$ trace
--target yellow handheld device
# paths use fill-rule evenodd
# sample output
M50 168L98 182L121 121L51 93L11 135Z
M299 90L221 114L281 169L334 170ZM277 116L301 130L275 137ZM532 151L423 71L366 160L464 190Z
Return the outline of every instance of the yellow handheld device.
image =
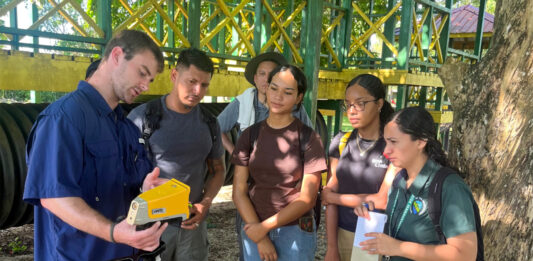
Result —
M159 186L145 192L136 197L131 203L127 218L127 223L131 225L141 225L162 220L175 219L181 218L181 220L186 220L189 216L189 201L190 187L187 185L175 179L172 179L167 182Z

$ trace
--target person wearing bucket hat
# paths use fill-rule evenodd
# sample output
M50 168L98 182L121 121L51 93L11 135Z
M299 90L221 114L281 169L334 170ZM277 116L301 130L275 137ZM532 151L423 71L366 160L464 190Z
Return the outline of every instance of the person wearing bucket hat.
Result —
M276 52L266 52L255 57L246 65L244 74L247 81L251 83L254 87L248 89L238 96L221 112L217 118L221 128L222 136L222 140L224 147L230 154L233 152L234 146L227 135L228 132L236 126L238 131L238 137L248 127L259 121L265 120L268 116L268 108L266 104L266 90L268 86L268 77L271 71L279 65L287 64L287 62L281 54ZM308 126L313 127L313 126L303 106L301 106L293 111L293 115Z
M248 127L267 118L269 114L269 110L266 104L266 90L269 84L268 81L269 74L279 65L283 65L288 64L286 60L280 53L272 52L267 52L252 58L245 68L244 78L254 86L246 90L238 96L221 112L217 118L222 133L221 138L224 147L231 155L234 149L234 145L230 140L227 133L237 126L237 138ZM300 120L306 125L312 127L313 126L303 106L298 106L293 111L293 115ZM236 210L236 230L238 242L242 242L240 233L242 220L238 212ZM239 244L239 257L241 261L243 260L242 244Z

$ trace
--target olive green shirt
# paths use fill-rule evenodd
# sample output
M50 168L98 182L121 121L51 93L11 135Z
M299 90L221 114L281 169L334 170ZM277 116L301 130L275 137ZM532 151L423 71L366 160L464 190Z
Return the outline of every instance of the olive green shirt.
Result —
M388 234L396 239L424 244L439 244L439 238L434 226L428 214L428 188L436 172L442 167L437 163L429 158L409 188L406 188L406 180L407 174L404 168L398 175L404 175L390 190L386 212L389 220L388 230ZM451 174L445 180L442 189L442 212L440 222L441 227L446 238L451 238L469 232L476 232L476 227L473 206L473 197L469 188L457 174ZM406 214L403 222L398 229L402 215L411 195L414 195L414 200ZM410 260L402 257L391 257L391 260Z

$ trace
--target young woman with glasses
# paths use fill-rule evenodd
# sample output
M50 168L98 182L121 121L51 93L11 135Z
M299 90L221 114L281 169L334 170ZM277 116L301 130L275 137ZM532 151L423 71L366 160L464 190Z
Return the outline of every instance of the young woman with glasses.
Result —
M383 137L384 123L393 112L391 105L385 99L385 89L379 78L369 74L363 74L352 79L346 88L344 106L346 112L353 129L351 133L346 134L341 132L332 140L329 150L329 180L321 195L323 204L327 206L326 211L327 250L325 260L350 260L352 255L356 256L358 260L367 260L368 254L363 251L357 250L352 254L354 234L357 221L357 217L354 213L354 207L361 206L364 202L372 208L382 209L386 208L387 192L396 172L383 155L385 144Z
M315 204L320 180L321 172L327 169L324 149L319 137L314 131L291 114L295 106L300 106L307 87L305 76L301 70L292 65L282 65L273 70L269 76L269 85L266 91L266 95L269 112L267 119L249 127L241 135L233 152L232 162L235 166L233 182L233 200L244 222L241 232L244 260L313 260L316 247L316 228L311 211Z

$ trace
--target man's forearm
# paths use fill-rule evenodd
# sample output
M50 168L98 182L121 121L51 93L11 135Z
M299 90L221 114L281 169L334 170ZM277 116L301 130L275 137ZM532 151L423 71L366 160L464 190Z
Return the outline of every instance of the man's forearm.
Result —
M76 197L66 197L62 198L45 198L41 199L41 205L68 224L77 229L105 240L110 241L110 231L111 221L106 218L88 205L82 198Z

